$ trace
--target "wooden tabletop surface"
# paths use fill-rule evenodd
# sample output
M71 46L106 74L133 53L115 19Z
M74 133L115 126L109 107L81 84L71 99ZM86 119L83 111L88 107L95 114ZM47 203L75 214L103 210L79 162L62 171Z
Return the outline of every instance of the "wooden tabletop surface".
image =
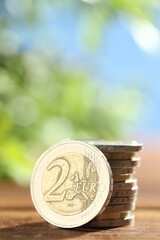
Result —
M151 151L145 152L141 154L142 158L142 163L140 168L138 169L137 174L139 185L139 193L136 211L135 213L136 217L136 221L134 226L121 227L103 230L93 229L95 230L81 228L71 229L63 229L52 226L43 220L35 210L32 204L28 187L20 187L10 182L2 181L0 183L0 240L20 239L45 239L43 240L54 239L78 240L85 239L89 240L114 239L143 239L147 240L149 239L160 240L160 170L159 147L154 149L154 158L153 155L153 147Z

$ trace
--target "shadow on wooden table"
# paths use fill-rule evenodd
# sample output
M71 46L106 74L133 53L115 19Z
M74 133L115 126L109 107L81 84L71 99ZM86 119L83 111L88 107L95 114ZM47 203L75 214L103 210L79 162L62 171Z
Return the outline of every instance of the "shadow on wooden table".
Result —
M77 238L86 239L85 235L92 232L96 232L101 231L99 228L99 230L84 228L64 229L59 228L51 225L46 222L42 221L42 222L29 223L25 224L21 224L19 225L17 221L15 227L13 222L12 225L13 226L5 228L5 221L4 224L4 228L0 228L0 239L11 239L16 238L23 239L27 239L31 238L36 239L34 238L43 239L57 239L79 239Z

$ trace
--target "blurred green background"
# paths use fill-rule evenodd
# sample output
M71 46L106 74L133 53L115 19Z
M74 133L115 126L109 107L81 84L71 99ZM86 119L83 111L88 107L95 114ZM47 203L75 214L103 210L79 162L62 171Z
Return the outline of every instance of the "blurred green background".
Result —
M159 8L159 1L149 0L136 0L132 1L126 0L86 0L82 1L78 0L58 1L50 0L46 1L42 0L1 0L0 3L0 179L8 178L20 184L28 184L30 179L31 172L36 159L46 148L59 141L66 138L84 138L123 139L130 135L134 129L136 120L140 115L141 108L146 97L142 90L141 82L133 78L130 83L122 86L110 83L106 76L99 79L95 72L95 67L90 66L90 60L96 59L96 54L102 43L104 30L111 22L116 21L118 16L120 15L137 23L138 21L150 23L154 20L154 11ZM70 40L74 35L72 26L75 22L78 23L76 39L79 47L83 49L83 53L90 57L87 64L83 58L80 59L75 55L73 62L65 53L63 44L68 41L70 54L74 54L75 49ZM44 35L40 30L47 21L49 15L56 18L53 29L49 28ZM56 32L63 31L62 38L56 36ZM66 24L66 19L70 19L70 24ZM45 26L47 30L47 23Z

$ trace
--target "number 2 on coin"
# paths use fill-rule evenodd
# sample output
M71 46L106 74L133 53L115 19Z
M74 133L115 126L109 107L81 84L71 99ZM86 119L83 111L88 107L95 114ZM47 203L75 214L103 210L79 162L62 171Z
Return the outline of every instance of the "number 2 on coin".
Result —
M67 190L66 190L61 194L53 194L56 189L62 184L64 183L69 173L69 165L67 161L63 159L57 159L52 162L51 163L48 167L48 170L50 170L54 167L59 167L60 176L57 180L56 182L52 187L44 196L45 201L63 201L64 198Z

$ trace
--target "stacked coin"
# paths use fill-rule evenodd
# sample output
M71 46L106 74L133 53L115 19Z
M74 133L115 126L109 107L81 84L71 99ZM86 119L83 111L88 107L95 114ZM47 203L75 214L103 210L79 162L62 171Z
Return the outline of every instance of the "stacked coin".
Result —
M134 223L134 213L138 192L137 180L134 176L135 170L136 172L136 167L140 165L140 158L135 155L142 149L143 145L136 142L127 143L115 142L97 141L93 141L88 143L90 143L97 147L105 156L110 164L113 176L113 190L111 198L109 203L105 210L93 220L87 223L87 227L102 227L102 228L123 226L128 225Z

